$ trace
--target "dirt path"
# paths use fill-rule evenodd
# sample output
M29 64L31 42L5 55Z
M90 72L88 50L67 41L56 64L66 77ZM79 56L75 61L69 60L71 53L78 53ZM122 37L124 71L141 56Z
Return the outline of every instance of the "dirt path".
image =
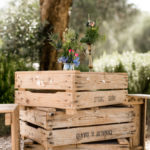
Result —
M0 150L11 150L11 141L10 137L4 137L0 138ZM146 150L150 150L150 138L149 138L146 143ZM23 150L23 148L20 149ZM22 143L21 146L22 148Z

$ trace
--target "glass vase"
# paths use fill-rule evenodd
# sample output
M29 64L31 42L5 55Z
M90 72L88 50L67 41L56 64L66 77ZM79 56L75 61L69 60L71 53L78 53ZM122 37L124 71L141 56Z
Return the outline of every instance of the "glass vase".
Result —
M72 63L64 63L63 71L64 70L74 70L74 64Z

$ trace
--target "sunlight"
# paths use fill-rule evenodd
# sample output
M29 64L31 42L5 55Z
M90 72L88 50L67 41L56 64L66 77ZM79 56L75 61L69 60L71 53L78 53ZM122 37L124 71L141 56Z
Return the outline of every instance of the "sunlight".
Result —
M8 3L12 0L1 0L0 3L0 8L4 8L8 6Z
M145 11L150 12L150 6L149 8L150 4L150 1L148 0L129 0L129 3L134 3L137 7L138 8L142 11Z

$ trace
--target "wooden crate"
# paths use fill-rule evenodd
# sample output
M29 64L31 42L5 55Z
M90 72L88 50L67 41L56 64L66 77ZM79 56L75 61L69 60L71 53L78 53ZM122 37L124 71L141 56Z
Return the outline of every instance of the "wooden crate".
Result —
M102 149L106 150L109 149L128 150L130 145L121 146L120 144L105 146L107 145L94 144L86 145L90 142L105 141L115 139L126 138L131 139L136 129L134 120L135 116L133 107L112 107L117 104L121 104L127 102L127 94L128 78L126 73L90 73L75 71L31 71L27 72L15 72L15 88L17 89L15 93L15 102L26 109L20 110L20 116L21 136L31 139L43 146L45 150L61 150L72 150L95 150ZM38 147L34 149L40 148Z
M43 145L45 148L65 145L85 143L95 141L101 141L113 139L124 138L132 137L135 131L135 126L133 122L135 116L133 108L116 107L108 107L104 108L99 108L93 110L89 109L77 111L77 113L73 115L66 115L65 112L58 110L58 111L53 109L35 108L34 109L30 108L29 109L20 111L21 127L21 135L25 137L29 138Z
M64 109L68 110L72 110L95 107L111 105L123 103L126 99L127 94L127 90L128 81L127 74L123 73L82 73L78 71L35 71L27 72L15 72L15 88L18 89L15 93L15 102L21 105L27 106L40 107L50 107Z

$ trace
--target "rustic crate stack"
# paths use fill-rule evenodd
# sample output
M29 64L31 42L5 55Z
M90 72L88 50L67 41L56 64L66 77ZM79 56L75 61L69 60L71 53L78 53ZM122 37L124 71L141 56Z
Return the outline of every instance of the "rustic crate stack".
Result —
M22 106L20 110L20 123L21 135L40 144L41 145L32 145L33 149L40 150L106 150L129 150L130 146L128 141L133 135L135 131L135 125L134 120L135 116L133 108L126 105L117 105L125 103L127 95L128 79L127 74L123 73L91 73L76 71L33 71L31 72L16 72L15 77L15 88L17 89L15 93L15 102ZM110 143L117 138L118 143L114 144Z

